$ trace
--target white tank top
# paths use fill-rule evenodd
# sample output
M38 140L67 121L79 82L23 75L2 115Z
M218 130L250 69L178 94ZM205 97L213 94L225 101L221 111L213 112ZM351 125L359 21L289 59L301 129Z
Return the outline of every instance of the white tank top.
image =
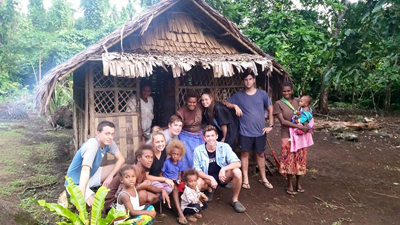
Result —
M134 188L136 196L136 197L131 196L128 192L124 191L121 191L117 198L117 203L116 207L117 211L122 211L126 212L126 209L124 204L119 204L119 199L122 193L125 193L129 195L130 197L130 201L134 210L141 210L145 207L144 206L140 206L138 194L136 190L136 188Z

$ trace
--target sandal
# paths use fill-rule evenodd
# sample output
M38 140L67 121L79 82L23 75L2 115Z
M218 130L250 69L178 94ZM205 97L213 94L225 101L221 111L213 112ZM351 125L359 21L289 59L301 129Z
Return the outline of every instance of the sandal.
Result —
M250 188L250 187L249 183L247 183L243 182L242 184L242 188L245 189L249 190Z
M177 219L179 224L185 225L189 223L188 222L185 217L178 217Z
M286 189L286 193L291 196L293 196L297 194L297 192L289 190L290 189Z
M264 185L266 187L270 189L272 189L273 188L272 184L268 181L265 182L261 180L257 180Z
M195 222L198 220L192 215L188 216L187 219L191 222Z
M195 213L194 216L199 219L202 218L202 214L198 213Z
M302 188L297 188L297 192L300 193L304 193L306 191Z

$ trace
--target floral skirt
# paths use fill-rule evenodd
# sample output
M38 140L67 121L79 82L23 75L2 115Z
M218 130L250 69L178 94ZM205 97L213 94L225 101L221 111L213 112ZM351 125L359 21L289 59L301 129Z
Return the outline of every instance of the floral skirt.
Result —
M129 221L131 224L132 225L150 225L154 224L155 220L155 219L148 215L141 215L137 216L131 216L122 221L118 221L114 222L114 225L116 225L120 223L125 222L125 223ZM144 209L142 210L150 210L155 211L154 207L151 205L146 205Z
M296 152L291 152L290 149L290 145L289 138L282 138L281 143L281 163L280 165L279 172L283 175L289 174L294 175L305 175L306 173L306 164L307 148L304 148L300 149Z

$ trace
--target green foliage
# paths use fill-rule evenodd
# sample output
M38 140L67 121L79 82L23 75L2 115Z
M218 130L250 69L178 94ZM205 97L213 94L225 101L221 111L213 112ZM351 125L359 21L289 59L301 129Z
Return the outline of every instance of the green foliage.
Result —
M86 29L95 30L100 29L105 23L107 18L108 10L110 7L109 1L107 0L81 0L81 7L83 8L84 12L84 26Z
M32 24L35 28L40 30L44 30L44 23L43 16L46 15L46 12L44 8L43 1L44 0L29 0L28 15L28 17Z
M66 178L68 182L67 189L71 196L70 197L71 203L75 206L78 211L78 215L69 209L55 203L48 203L44 200L38 200L30 199L35 202L41 206L48 209L52 212L54 212L58 215L66 219L57 223L58 224L63 224L86 225L90 224L93 225L106 225L110 223L117 218L126 218L130 214L112 209L110 210L105 218L101 218L102 210L104 206L105 198L109 190L103 186L99 188L95 195L95 197L92 206L91 215L89 218L89 213L87 212L85 199L82 193L79 188L79 186L75 185L71 178L67 177Z
M66 0L53 0L52 5L49 9L47 21L47 26L50 32L51 31L57 31L63 29L68 29L72 28L73 24L73 14L72 12L70 3Z

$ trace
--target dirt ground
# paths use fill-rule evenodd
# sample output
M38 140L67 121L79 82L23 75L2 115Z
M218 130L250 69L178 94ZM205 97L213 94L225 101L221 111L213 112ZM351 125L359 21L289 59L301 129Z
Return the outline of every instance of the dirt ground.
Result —
M307 164L308 172L304 179L305 193L291 197L284 192L286 182L285 178L277 173L267 175L274 189L268 189L257 182L257 175L253 174L250 180L251 190L241 190L240 199L247 209L246 213L237 214L229 204L231 193L229 189L217 189L213 201L203 213L204 218L193 224L330 224L334 225L345 224L400 224L400 116L389 115L377 118L381 128L370 131L358 131L359 142L350 142L336 139L326 130L313 132L315 145L308 149ZM21 209L16 216L8 214L8 219L0 213L0 221L11 221L13 217L18 219L17 224L51 224L54 219L31 204L26 199L30 197L56 202L58 195L62 190L62 181L71 158L68 152L73 151L72 130L60 130L54 131L42 121L31 115L30 120L0 121L0 153L2 157L0 164L0 207L3 201L17 206ZM157 224L176 224L175 212L163 206L164 216L157 216ZM276 153L280 154L279 126L268 136ZM48 176L45 180L49 186L26 189L30 187L39 186L40 177L35 179L39 174ZM355 116L341 116L341 120L354 120ZM336 116L350 114L339 112Z

